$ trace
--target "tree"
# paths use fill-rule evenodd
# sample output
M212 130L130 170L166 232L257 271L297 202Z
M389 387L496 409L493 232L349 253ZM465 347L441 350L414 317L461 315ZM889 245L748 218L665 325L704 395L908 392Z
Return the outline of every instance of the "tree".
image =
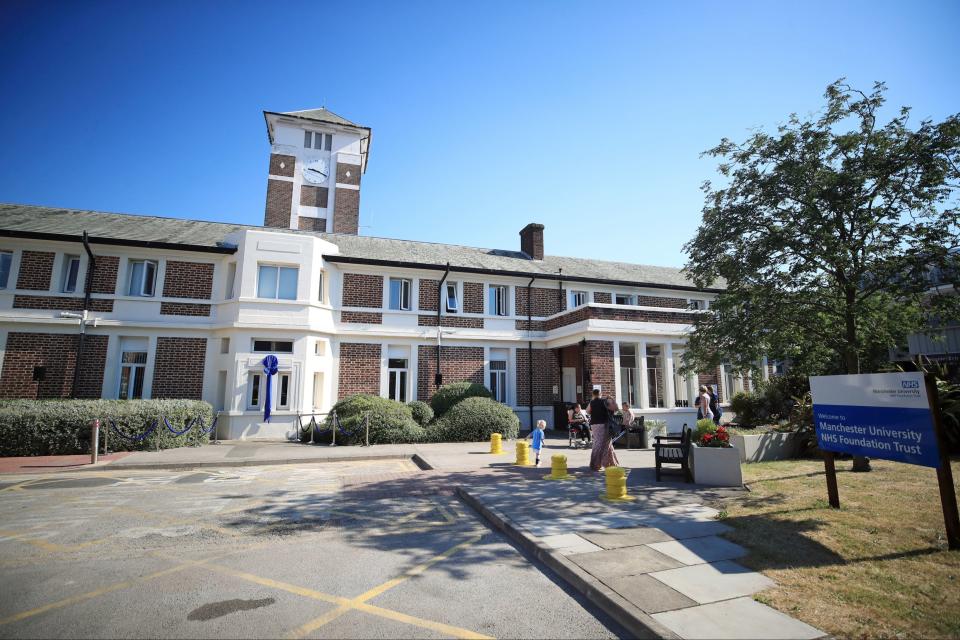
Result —
M720 158L721 188L705 181L703 219L695 237L684 246L689 259L685 269L698 286L725 285L710 314L699 317L683 360L685 371L704 370L726 360L742 372L754 368L763 355L790 359L793 367L806 374L873 372L888 359L888 349L902 343L906 334L939 317L958 317L960 296L931 291L926 276L932 266L951 274L954 294L960 286L957 248L960 243L960 213L956 205L960 182L960 113L936 124L926 119L913 129L909 127L910 108L903 108L884 126L878 124L878 112L884 104L885 84L876 83L869 95L838 80L826 89L824 110L805 120L794 114L772 134L757 131L740 144L725 139L703 155Z

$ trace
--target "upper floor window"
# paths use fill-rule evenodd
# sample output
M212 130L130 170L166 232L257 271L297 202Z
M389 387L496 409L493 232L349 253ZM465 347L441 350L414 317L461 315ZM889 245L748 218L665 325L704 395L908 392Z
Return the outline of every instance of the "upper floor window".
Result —
M148 260L130 260L130 275L128 291L128 295L137 296L151 297L155 295L155 290L157 267L157 262Z
M318 132L305 131L304 146L306 148L312 148L318 150L323 150L330 151L332 147L332 135Z
M76 291L78 277L80 264L80 257L73 255L66 255L64 260L61 289L63 293L72 293Z
M508 316L507 295L507 286L503 285L490 285L488 292L489 312L491 315L504 316Z
M702 310L706 309L706 301L697 299L690 299L688 307L691 310Z
M257 298L296 300L297 296L298 267L284 267L259 264Z
M5 289L8 285L9 278L12 262L12 252L8 251L2 251L0 254L0 289Z
M392 310L410 310L410 295L411 281L407 279L390 278L389 283L389 308Z
M575 308L583 305L587 303L587 291L578 291L574 290L570 292L570 307Z
M459 311L458 288L457 283L453 282L447 282L445 286L445 305L447 313L456 313Z
M260 340L256 339L253 342L253 352L278 353L293 353L293 341Z
M324 274L322 271L319 273L318 296L318 301L322 303L324 302Z
M634 305L634 296L627 294L621 294L617 293L619 294L614 294L614 303L618 305Z
M237 262L232 262L228 264L227 268L224 299L233 299L235 292L235 288L237 268Z

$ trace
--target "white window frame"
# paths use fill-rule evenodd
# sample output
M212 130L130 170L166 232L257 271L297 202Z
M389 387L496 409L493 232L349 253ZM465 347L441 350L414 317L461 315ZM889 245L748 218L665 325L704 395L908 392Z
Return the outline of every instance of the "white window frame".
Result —
M79 284L80 272L80 255L75 255L65 254L63 263L61 281L61 293L75 293ZM73 270L74 263L76 267L75 273ZM72 285L70 281L72 275Z
M640 407L640 373L639 368L640 362L639 349L636 345L620 343L620 372L621 386L620 390L621 402L628 402L630 407ZM634 349L633 362L633 367L623 365L625 360L624 351L625 347Z
M388 279L388 309L396 311L407 311L411 310L411 302L412 280L408 278L396 278L392 277ZM394 306L393 291L394 282L399 283L399 299L396 307Z
M612 298L613 304L624 306L631 306L635 305L636 299L633 294L619 293L614 293ZM617 299L619 297L626 298L627 302L618 302Z
M10 274L12 270L13 252L4 250L6 251L0 251L0 273L3 273L4 277L2 281L0 281L0 290L8 288ZM3 262L6 262L6 266L5 271L3 271Z
M137 259L131 259L128 263L128 285L127 292L129 296L148 297L156 297L157 274L159 270L159 264L157 260ZM150 293L146 292L148 266L152 268L153 272L150 284ZM141 271L140 279L135 288L134 280L137 269L137 265L143 265Z
M451 314L460 313L460 298L459 291L460 287L458 282L445 282L444 291L444 306L446 313Z
M318 302L324 303L325 297L324 299L325 291L324 272L320 270L319 275L318 298Z
M288 371L286 372L281 371L276 374L276 384L275 405L274 409L282 411L289 410L292 404L293 389L292 378L292 373ZM284 383L286 383L286 391L284 391ZM286 398L283 397L286 392Z
M706 310L707 306L707 301L700 299L688 299L688 310Z
M496 360L490 360L489 371L489 388L495 400L506 405L508 398L508 377L507 375L509 366L507 360L498 359ZM503 368L494 368L494 363L502 363Z
M263 408L264 396L263 381L266 375L259 371L249 371L247 378L247 400L246 405L248 410L260 410Z
M506 285L500 285L492 284L488 286L488 305L493 307L488 309L489 315L501 317L505 317L509 316L508 296L509 287ZM491 300L490 292L496 292Z
M251 341L251 353L282 353L286 354L293 353L295 340L282 340L263 338L253 338ZM290 343L291 347L289 351L285 350L278 350L276 346L280 343ZM257 342L270 342L270 348L265 350L263 349L257 349Z
M120 357L120 363L117 390L117 398L123 400L144 399L143 391L145 387L146 377L146 370L147 352L143 351L122 351ZM142 362L124 362L124 357L127 353L143 355ZM124 371L130 370L126 397L120 396L123 389ZM140 390L141 392L139 397L134 397L134 391L136 387L136 377L139 371L140 378Z
M331 151L332 147L332 134L305 130L304 144L304 148L309 149Z
M646 370L647 388L641 392L647 393L648 407L652 409L659 408L667 408L666 403L667 381L665 377L665 350L664 346L657 344L647 344L644 356L644 360L646 364ZM659 354L650 354L651 349L659 349ZM663 394L661 397L658 392L662 386ZM657 384L658 379L662 384ZM656 364L659 359L659 366Z
M224 299L233 299L235 296L235 292L237 268L237 262L229 262L227 267Z
M408 358L389 358L387 372L387 398L405 403L409 401L411 391L410 386L410 363ZM402 360L406 365L402 367L391 366L390 362L394 360ZM403 382L403 398L399 397L400 395L401 379Z
M571 290L570 293L570 305L569 305L571 309L586 305L588 300L588 292L583 290ZM577 302L579 298L580 302Z
M257 268L257 298L268 300L297 300L297 290L299 287L299 267L295 266L285 265L270 263L258 263ZM294 288L294 294L292 298L280 295L280 282L282 270L292 270L296 276L296 284ZM276 269L276 277L274 283L274 296L261 295L262 269L269 268Z

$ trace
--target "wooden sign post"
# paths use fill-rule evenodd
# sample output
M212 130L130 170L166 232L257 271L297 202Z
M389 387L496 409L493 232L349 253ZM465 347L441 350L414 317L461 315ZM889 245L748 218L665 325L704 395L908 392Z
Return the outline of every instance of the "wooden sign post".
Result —
M832 376L815 376L810 378L815 428L819 447L823 451L830 507L840 508L834 454L845 453L936 468L949 549L960 549L960 520L945 434L940 415L936 385L933 376L917 372Z

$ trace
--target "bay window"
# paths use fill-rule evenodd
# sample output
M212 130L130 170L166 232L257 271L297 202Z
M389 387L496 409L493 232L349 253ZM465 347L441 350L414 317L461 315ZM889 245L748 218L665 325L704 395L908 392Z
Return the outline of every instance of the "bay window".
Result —
M297 299L298 268L261 264L258 268L258 279L257 298L293 300Z
M636 350L636 345L632 344L626 344L620 343L620 400L628 403L630 407L636 407L640 406L638 392L638 370Z
M650 408L665 408L665 388L663 351L661 345L647 345L646 354L647 380L647 389L649 404Z

